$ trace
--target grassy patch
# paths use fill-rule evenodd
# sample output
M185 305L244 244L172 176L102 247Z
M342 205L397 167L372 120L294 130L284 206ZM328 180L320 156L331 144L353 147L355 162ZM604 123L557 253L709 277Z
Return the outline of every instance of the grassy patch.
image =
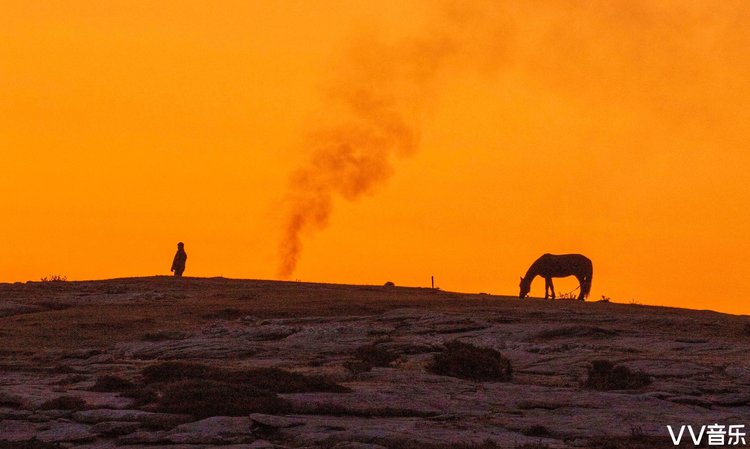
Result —
M205 314L202 315L203 318L210 319L228 320L232 320L243 317L247 314L239 309L233 308L225 308L223 309Z
M286 401L278 397L275 393L248 385L231 384L209 380L197 380L193 379L171 383L167 385L157 403L157 410L164 412L190 414L200 419L212 416L241 416L254 413L284 414L290 409Z
M539 338L547 339L560 338L574 338L578 337L599 338L603 338L615 336L619 333L616 331L595 326L585 326L580 325L576 326L567 326L543 331L538 334Z
M59 449L63 448L57 443L48 443L40 441L35 439L24 441L12 441L4 440L0 439L0 449Z
M434 412L395 407L381 407L361 409L351 408L339 404L323 403L319 403L293 407L292 413L303 415L347 416L368 417L421 417L425 418L435 416L439 413Z
M95 383L89 390L99 392L120 392L133 389L136 386L130 381L119 376L107 375L98 377Z
M391 448L406 449L508 449L510 446L500 445L489 439L481 442L455 443L430 443L406 439L376 438L366 438L358 439L358 443L365 445L374 444ZM548 445L538 444L530 445L516 445L511 447L515 449L548 449ZM334 436L323 442L322 447L329 448L337 447L337 443L341 443ZM339 430L346 430L342 428Z
M166 341L177 340L181 340L186 338L187 334L177 331L158 331L154 332L150 332L143 335L142 339L143 341L154 342Z
M489 348L482 348L458 341L453 341L445 345L445 351L435 355L426 369L435 374L479 381L510 381L512 377L512 368L509 360L504 357L496 350Z
M539 425L535 425L521 430L520 433L526 436L549 437L553 436L552 432L543 426Z
M355 374L369 371L374 367L387 367L399 358L399 355L383 348L375 344L368 344L357 348L354 355L356 359L345 362L344 366Z
M244 384L278 393L323 392L348 392L348 389L320 376L309 376L273 368L264 368L236 371L229 370L196 363L172 362L166 362L147 367L143 371L144 380L147 384L171 382L194 379L211 380L236 384Z
M669 437L659 437L643 435L639 436L631 436L625 437L606 437L596 438L588 441L587 447L593 449L646 449L671 448L695 448L691 440L689 444L683 440L679 446L675 446Z
M153 385L147 385L145 386L137 386L129 390L123 392L122 396L128 397L134 399L134 406L138 407L153 403L159 399L159 388Z
M521 445L517 445L516 444L515 449L549 449L549 446L539 441L540 442L530 443L526 443Z
M87 404L84 399L74 396L60 396L60 397L47 401L40 405L39 409L44 410L84 410Z
M16 397L0 391L0 406L16 407L20 407L22 403L20 399Z
M640 371L632 371L627 367L620 365L615 366L611 361L605 360L594 360L588 370L588 377L583 385L585 388L601 390L637 389L651 384L651 378L646 374Z
M46 276L41 278L40 281L45 283L54 282L65 282L67 281L67 277L63 275L49 275L51 276Z

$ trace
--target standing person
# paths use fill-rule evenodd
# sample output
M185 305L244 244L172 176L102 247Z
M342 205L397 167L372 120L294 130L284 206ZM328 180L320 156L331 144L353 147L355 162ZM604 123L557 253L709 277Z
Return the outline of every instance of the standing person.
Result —
M187 255L184 249L184 243L180 241L177 245L178 249L174 257L171 269L175 276L180 277L184 273L187 257Z

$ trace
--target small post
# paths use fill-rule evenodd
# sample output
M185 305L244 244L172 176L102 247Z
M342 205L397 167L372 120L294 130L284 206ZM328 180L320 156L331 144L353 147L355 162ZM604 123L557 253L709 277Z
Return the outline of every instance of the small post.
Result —
M434 289L434 276L435 275L431 276L431 288Z

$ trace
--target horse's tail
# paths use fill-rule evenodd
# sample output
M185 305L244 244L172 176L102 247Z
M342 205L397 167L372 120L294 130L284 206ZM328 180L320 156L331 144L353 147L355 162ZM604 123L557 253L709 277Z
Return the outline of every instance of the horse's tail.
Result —
M589 269L587 274L585 277L585 281L583 287L582 285L582 289L584 297L588 297L590 293L592 284L593 276L593 266L594 265L589 262Z

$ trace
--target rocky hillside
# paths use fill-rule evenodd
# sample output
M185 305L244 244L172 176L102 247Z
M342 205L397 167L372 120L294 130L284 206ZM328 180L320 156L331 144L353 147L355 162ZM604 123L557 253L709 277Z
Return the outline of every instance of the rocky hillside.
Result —
M69 447L236 448L516 448L634 448L673 447L666 425L743 425L750 434L750 318L700 311L593 302L526 300L485 295L469 295L415 288L334 285L243 280L156 277L86 282L53 282L0 285L0 449Z

